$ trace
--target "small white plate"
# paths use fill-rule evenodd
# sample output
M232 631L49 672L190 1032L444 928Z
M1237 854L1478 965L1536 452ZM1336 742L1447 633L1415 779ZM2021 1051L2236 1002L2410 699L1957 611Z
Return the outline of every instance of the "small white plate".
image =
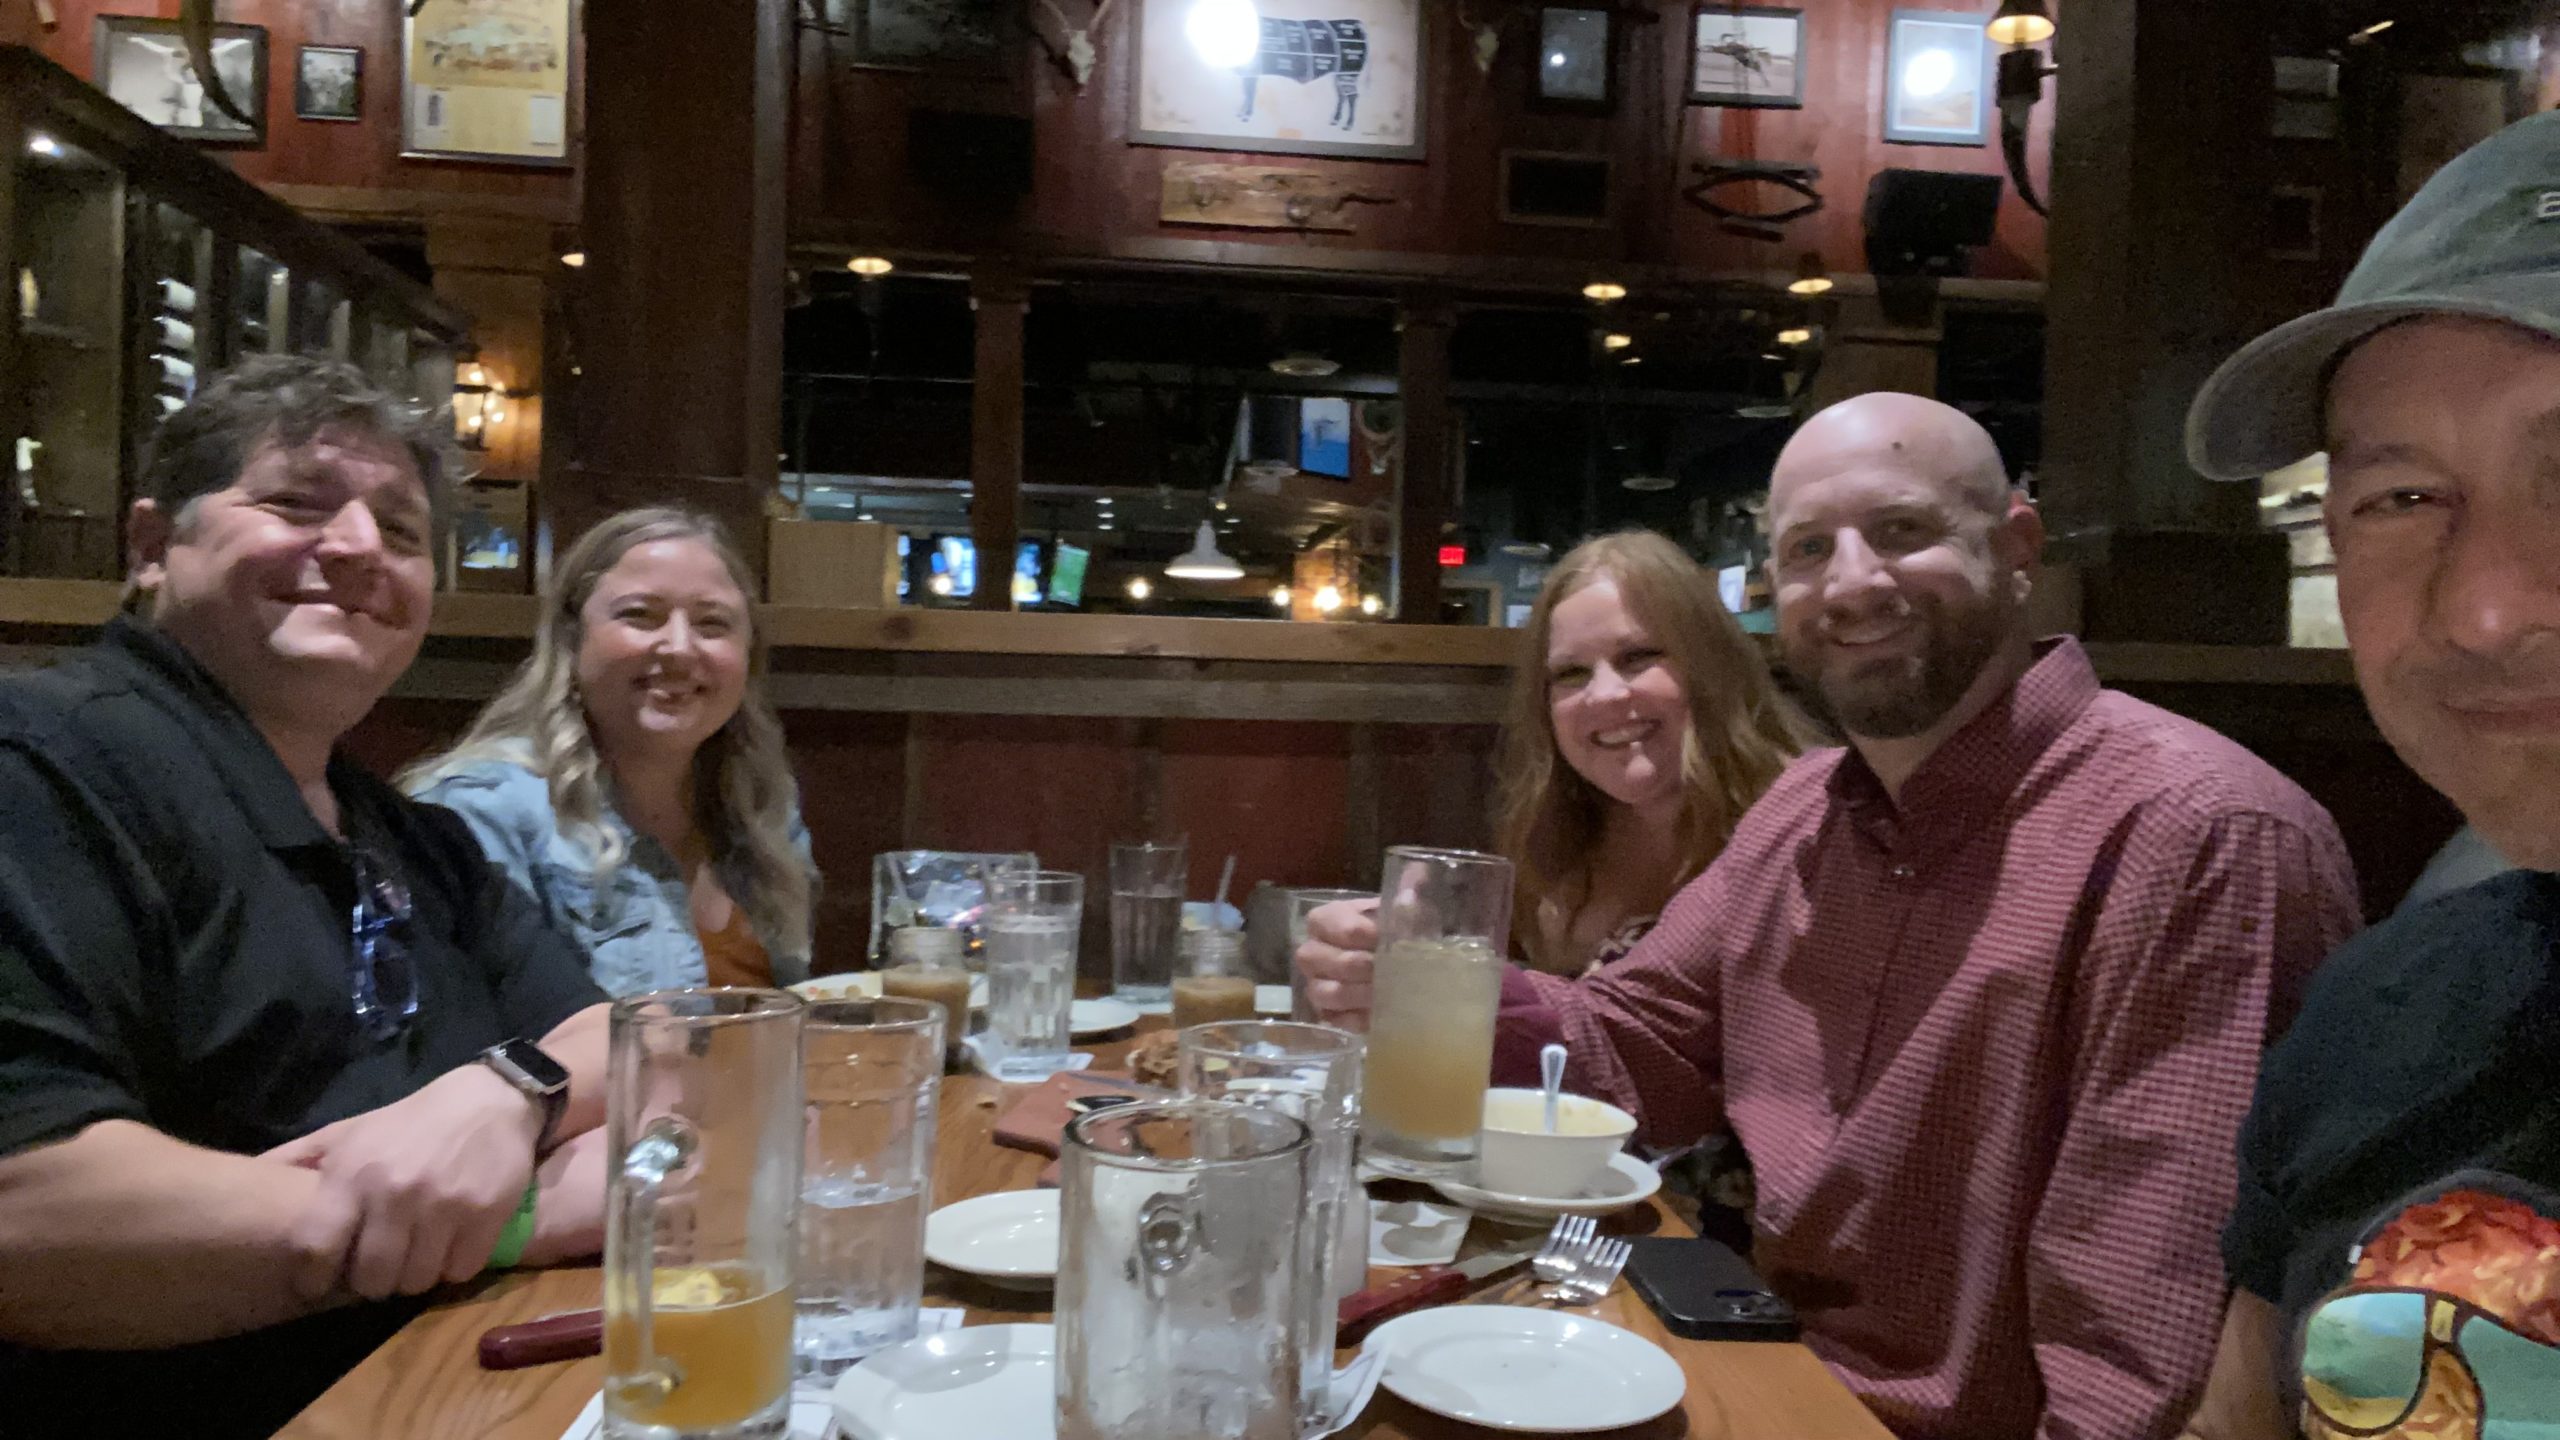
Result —
M822 976L793 984L787 988L807 1000L864 999L877 998L882 994L880 973L873 971L862 971ZM973 1009L984 1009L987 1004L987 981L984 975L972 975L970 992Z
M948 1440L952 1437L1004 1437L1008 1440L1054 1440L1056 1407L1054 1327L1045 1323L971 1327L923 1337L873 1353L838 1379L831 1392L836 1418L847 1440Z
M1611 1158L1609 1166L1580 1196L1569 1198L1533 1197L1489 1191L1476 1186L1470 1179L1449 1178L1431 1180L1432 1187L1443 1197L1477 1212L1515 1218L1544 1219L1565 1215L1605 1215L1648 1201L1661 1187L1660 1173L1641 1159L1623 1151Z
M1293 999L1290 987L1284 984L1257 985L1255 993L1255 1007L1258 1014L1287 1018L1293 1011Z
M1107 1033L1133 1026L1141 1016L1137 1007L1116 999L1106 997L1071 1001L1070 1027L1073 1037L1080 1038Z
M1375 1330L1363 1349L1385 1355L1381 1385L1412 1404L1447 1417L1495 1429L1549 1433L1582 1433L1638 1424L1678 1406L1686 1394L1686 1375L1664 1350L1629 1331L1584 1316L1527 1307L1465 1305L1430 1308L1397 1318Z
M1048 1287L1057 1273L1060 1237L1059 1192L1053 1188L982 1195L937 1209L926 1218L925 1255L936 1263L1006 1288L1035 1289Z

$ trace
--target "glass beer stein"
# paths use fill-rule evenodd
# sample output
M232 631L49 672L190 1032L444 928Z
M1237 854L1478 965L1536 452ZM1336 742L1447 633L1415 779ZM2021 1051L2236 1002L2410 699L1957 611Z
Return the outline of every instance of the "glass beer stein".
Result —
M802 1003L786 992L750 989L676 990L626 996L610 1010L607 1209L604 1287L604 1434L614 1440L770 1440L788 1433L794 1311L793 1269L803 1147Z

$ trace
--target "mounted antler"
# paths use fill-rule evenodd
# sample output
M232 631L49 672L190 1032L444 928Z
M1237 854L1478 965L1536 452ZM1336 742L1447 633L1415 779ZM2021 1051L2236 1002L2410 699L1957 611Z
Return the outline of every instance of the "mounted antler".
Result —
M1031 27L1051 56L1070 75L1079 92L1086 88L1099 57L1092 35L1099 30L1116 0L1100 0L1090 21L1081 28L1072 26L1055 0L1036 0L1040 7L1047 11L1064 37L1063 48L1051 42L1036 23Z
M231 94L214 64L215 0L183 0L180 16L181 35L191 64L203 86L205 95L215 108L251 130L263 129L263 120L252 117ZM264 96L255 97L263 115Z

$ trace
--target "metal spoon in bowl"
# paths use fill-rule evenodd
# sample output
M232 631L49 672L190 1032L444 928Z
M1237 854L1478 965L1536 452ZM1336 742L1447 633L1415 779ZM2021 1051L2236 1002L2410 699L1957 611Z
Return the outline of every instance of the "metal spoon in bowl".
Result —
M1544 1096L1544 1131L1549 1134L1556 1134L1559 1117L1559 1099L1567 1055L1567 1047L1558 1043L1551 1043L1542 1047L1540 1054L1541 1079Z

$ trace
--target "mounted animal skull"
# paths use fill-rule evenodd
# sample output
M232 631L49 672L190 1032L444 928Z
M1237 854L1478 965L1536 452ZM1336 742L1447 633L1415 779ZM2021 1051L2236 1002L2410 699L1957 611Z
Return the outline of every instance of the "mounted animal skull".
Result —
M1080 92L1087 87L1098 59L1098 52L1092 37L1101 27L1116 0L1099 0L1090 21L1083 27L1073 27L1055 0L1036 0L1047 11L1064 37L1063 48L1049 41L1047 34L1035 25L1034 30L1053 59L1066 70Z

